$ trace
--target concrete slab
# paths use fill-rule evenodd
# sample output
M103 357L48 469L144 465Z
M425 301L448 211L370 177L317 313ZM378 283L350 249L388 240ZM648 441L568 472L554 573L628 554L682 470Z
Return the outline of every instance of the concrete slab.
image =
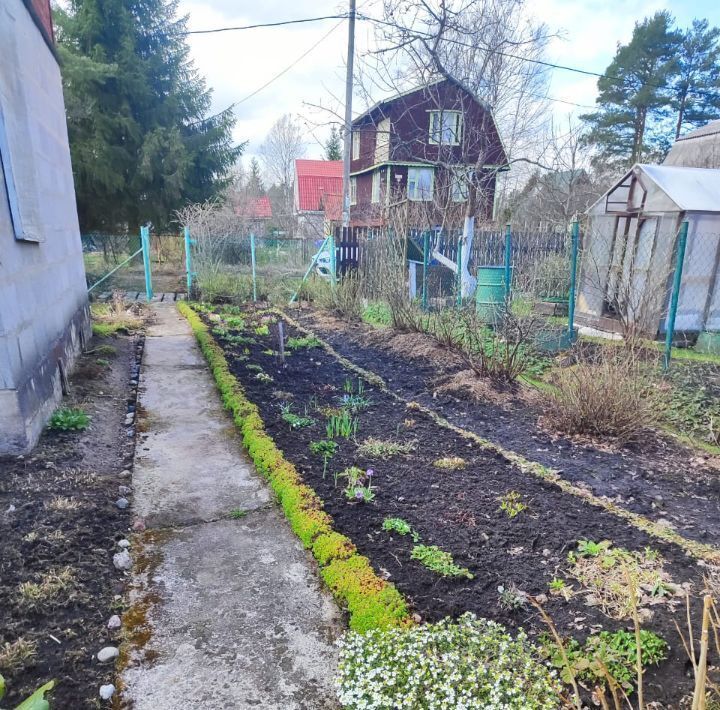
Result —
M323 710L337 707L331 683L337 659L334 641L340 630L339 613L331 598L321 589L301 546L276 509L251 512L244 520L209 523L177 531L162 546L163 561L153 576L153 585L159 590L163 600L148 614L154 633L146 648L158 656L150 665L131 668L124 673L125 699L131 699L135 710L217 709L222 708L276 710Z

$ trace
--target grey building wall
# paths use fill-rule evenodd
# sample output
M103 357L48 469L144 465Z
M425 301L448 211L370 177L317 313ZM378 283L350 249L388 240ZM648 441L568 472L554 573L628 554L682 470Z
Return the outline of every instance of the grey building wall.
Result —
M0 0L0 102L10 151L1 157L11 165L24 232L31 240L17 240L11 217L4 173L0 173L0 453L20 453L31 449L61 396L65 377L72 367L76 354L90 334L88 306L59 65L21 0Z

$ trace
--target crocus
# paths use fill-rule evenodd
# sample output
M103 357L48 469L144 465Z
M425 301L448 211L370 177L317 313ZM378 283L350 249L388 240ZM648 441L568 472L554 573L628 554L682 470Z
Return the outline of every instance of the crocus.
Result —
M370 479L374 474L374 470L372 469L367 469L366 474Z

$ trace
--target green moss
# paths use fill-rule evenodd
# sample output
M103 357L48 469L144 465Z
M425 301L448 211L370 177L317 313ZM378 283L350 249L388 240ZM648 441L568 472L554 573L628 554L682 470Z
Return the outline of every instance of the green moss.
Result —
M351 541L333 530L331 517L323 510L323 503L316 493L304 483L293 465L287 461L265 429L257 407L247 399L240 384L230 371L223 350L213 339L204 323L191 306L185 303L178 303L179 312L186 317L210 366L224 405L230 412L242 435L243 442L258 471L269 481L295 533L307 548L311 549L321 568L321 575L339 601L345 604L350 614L350 627L359 631L407 624L411 623L405 600L393 585L378 577L373 570L368 559L357 554Z

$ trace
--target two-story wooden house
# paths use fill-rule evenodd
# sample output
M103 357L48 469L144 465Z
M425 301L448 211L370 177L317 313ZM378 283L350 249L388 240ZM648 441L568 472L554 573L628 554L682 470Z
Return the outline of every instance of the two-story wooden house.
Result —
M490 220L493 215L497 171L508 169L507 158L490 107L457 83L446 78L377 103L353 121L350 192L352 225L378 226L384 223L390 210L397 205L407 205L415 227L456 226L461 225L470 186L477 188L476 217Z

